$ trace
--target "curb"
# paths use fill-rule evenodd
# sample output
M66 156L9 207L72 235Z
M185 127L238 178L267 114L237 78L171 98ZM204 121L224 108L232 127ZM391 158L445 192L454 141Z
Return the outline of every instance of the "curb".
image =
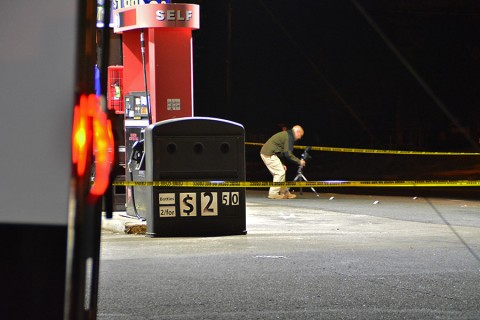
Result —
M128 215L124 212L114 212L111 219L106 218L105 214L102 214L102 230L104 230L118 233L133 234L146 234L147 227L146 225L146 221L142 221L134 217Z

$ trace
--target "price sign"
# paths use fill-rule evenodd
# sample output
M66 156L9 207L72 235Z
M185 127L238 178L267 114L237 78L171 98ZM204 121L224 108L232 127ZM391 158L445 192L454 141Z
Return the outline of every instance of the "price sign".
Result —
M185 217L197 216L197 208L196 204L197 194L195 193L180 193L179 195L180 209L180 216Z
M202 192L201 195L201 215L204 216L218 216L218 212L217 193L215 192Z
M241 202L240 197L240 192L236 191L211 191L197 192L193 191L191 192L169 193L158 193L159 216L162 218L165 217L211 217L223 215L231 216L235 214L235 208L239 206Z
M239 205L240 201L240 197L239 192L222 192L222 204L226 206L231 206L229 205L235 206Z

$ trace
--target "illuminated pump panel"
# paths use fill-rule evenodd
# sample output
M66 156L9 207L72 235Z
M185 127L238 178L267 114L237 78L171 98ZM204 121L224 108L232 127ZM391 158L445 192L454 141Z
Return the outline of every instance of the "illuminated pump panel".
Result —
M148 105L146 97L145 92L131 92L125 95L125 117L131 119L147 119L149 114Z

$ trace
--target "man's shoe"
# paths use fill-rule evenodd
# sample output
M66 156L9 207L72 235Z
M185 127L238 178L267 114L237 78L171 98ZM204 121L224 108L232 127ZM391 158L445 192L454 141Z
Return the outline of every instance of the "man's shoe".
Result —
M288 191L284 192L286 193L281 193L281 196L282 194L285 198L286 199L292 199L296 198L296 195L291 193Z
M296 198L296 195L289 192L285 192L287 193L275 194L269 194L268 197L270 199L292 199Z
M270 199L288 199L288 197L284 194L269 194L268 197Z

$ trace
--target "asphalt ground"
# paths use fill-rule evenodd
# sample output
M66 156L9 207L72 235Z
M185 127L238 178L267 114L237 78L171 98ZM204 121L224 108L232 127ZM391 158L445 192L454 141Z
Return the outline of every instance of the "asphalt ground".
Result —
M454 198L426 198L419 196L387 196L320 193L318 198L311 191L291 200L268 200L264 191L247 191L246 219L248 234L239 236L175 238L150 238L140 234L129 234L108 225L105 220L102 235L98 319L398 319L480 319L480 201ZM121 226L124 219L117 216L114 220Z

